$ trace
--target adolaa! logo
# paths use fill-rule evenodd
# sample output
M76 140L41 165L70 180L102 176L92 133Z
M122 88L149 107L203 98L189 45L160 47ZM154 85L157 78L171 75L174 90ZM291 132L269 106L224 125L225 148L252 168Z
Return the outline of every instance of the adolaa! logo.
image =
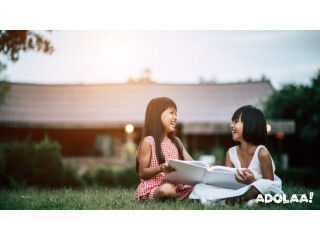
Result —
M314 193L312 192L309 193L309 197L308 199L307 194L293 194L289 200L289 197L288 199L286 194L275 194L274 196L271 194L259 194L256 199L255 202L258 203L260 202L265 203L273 203L271 202L278 203L284 203L282 204L291 203L312 203L312 200Z

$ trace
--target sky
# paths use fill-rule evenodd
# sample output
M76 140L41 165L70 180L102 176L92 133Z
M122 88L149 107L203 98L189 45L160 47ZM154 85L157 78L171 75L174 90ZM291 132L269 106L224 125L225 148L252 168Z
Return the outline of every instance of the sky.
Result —
M202 31L198 30L180 31L176 30L166 31L155 30L143 31L107 31L72 31L62 30L49 33L41 31L41 34L50 40L55 49L54 53L50 55L37 52L31 52L22 53L18 62L14 63L8 63L8 68L1 76L12 82L55 84L67 84L82 83L86 84L101 83L125 83L130 77L136 79L140 77L144 69L149 68L151 72L151 79L158 83L198 83L200 79L213 80L219 83L225 83L245 81L249 78L254 80L259 79L264 75L269 79L274 87L279 88L286 83L308 84L320 66L320 31L220 31L214 30Z

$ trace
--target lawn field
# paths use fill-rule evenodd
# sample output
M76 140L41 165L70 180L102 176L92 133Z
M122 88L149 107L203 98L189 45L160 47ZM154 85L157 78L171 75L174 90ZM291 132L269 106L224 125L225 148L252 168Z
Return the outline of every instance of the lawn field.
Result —
M299 203L258 203L252 206L247 206L244 204L237 204L233 206L218 205L212 206L204 205L197 201L187 199L180 202L136 202L135 189L117 188L112 188L92 187L80 189L65 188L63 189L42 189L33 187L22 189L0 189L0 209L3 210L320 210L320 188L307 188L300 186L296 186L284 185L283 189L289 200L293 194L297 194L299 198L300 194L307 194L308 199L310 192L314 193L311 203L307 202Z

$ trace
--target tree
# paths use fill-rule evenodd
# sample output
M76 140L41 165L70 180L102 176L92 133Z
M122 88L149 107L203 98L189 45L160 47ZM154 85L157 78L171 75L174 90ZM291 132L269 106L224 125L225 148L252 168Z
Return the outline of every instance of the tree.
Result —
M42 51L43 53L50 54L55 50L49 41L41 36L40 34L33 31L25 30L18 30L14 31L6 30L0 30L0 54L8 58L9 61L15 62L19 60L20 53L31 50ZM3 104L7 95L10 90L10 82L4 81L0 81L0 104ZM0 60L0 73L6 69L7 65Z
M38 33L34 31L24 30L0 30L0 53L8 57L10 61L15 62L19 60L20 52L23 52L31 50L42 51L43 53L50 54L54 51L54 49L49 40L46 39ZM0 61L0 72L6 69L6 64Z
M9 82L5 81L0 81L0 105L4 103L5 103L5 99L9 91L10 91L11 85Z
M147 68L143 70L140 78L136 79L136 80L131 77L128 79L127 83L155 83L151 78L151 69L149 68Z
M216 84L218 82L216 78L217 77L213 77L210 79L205 79L204 77L200 76L199 79L199 84Z
M320 141L319 143L320 135L320 68L311 80L311 85L300 85L290 84L283 86L280 90L273 93L265 104L264 112L267 118L282 119L294 119L296 124L296 138L293 144L296 146L291 146L292 154L297 158L301 159L297 161L303 161L305 164L308 160L311 165L320 164L317 162L320 158L319 150L320 148Z

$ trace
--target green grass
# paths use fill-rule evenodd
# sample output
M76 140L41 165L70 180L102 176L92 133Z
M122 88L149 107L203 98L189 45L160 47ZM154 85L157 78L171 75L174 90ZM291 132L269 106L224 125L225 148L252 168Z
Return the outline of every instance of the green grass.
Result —
M314 192L313 203L293 203L281 204L271 203L267 204L263 203L259 203L253 206L249 207L242 204L237 204L233 206L209 206L203 205L198 201L188 199L180 202L136 202L135 189L90 187L82 189L42 189L33 187L22 189L0 189L0 209L15 210L165 210L241 210L245 209L268 210L320 210L320 188L313 189L300 186L293 186L287 185L282 188L289 199L292 194L307 194L308 198L310 192Z

